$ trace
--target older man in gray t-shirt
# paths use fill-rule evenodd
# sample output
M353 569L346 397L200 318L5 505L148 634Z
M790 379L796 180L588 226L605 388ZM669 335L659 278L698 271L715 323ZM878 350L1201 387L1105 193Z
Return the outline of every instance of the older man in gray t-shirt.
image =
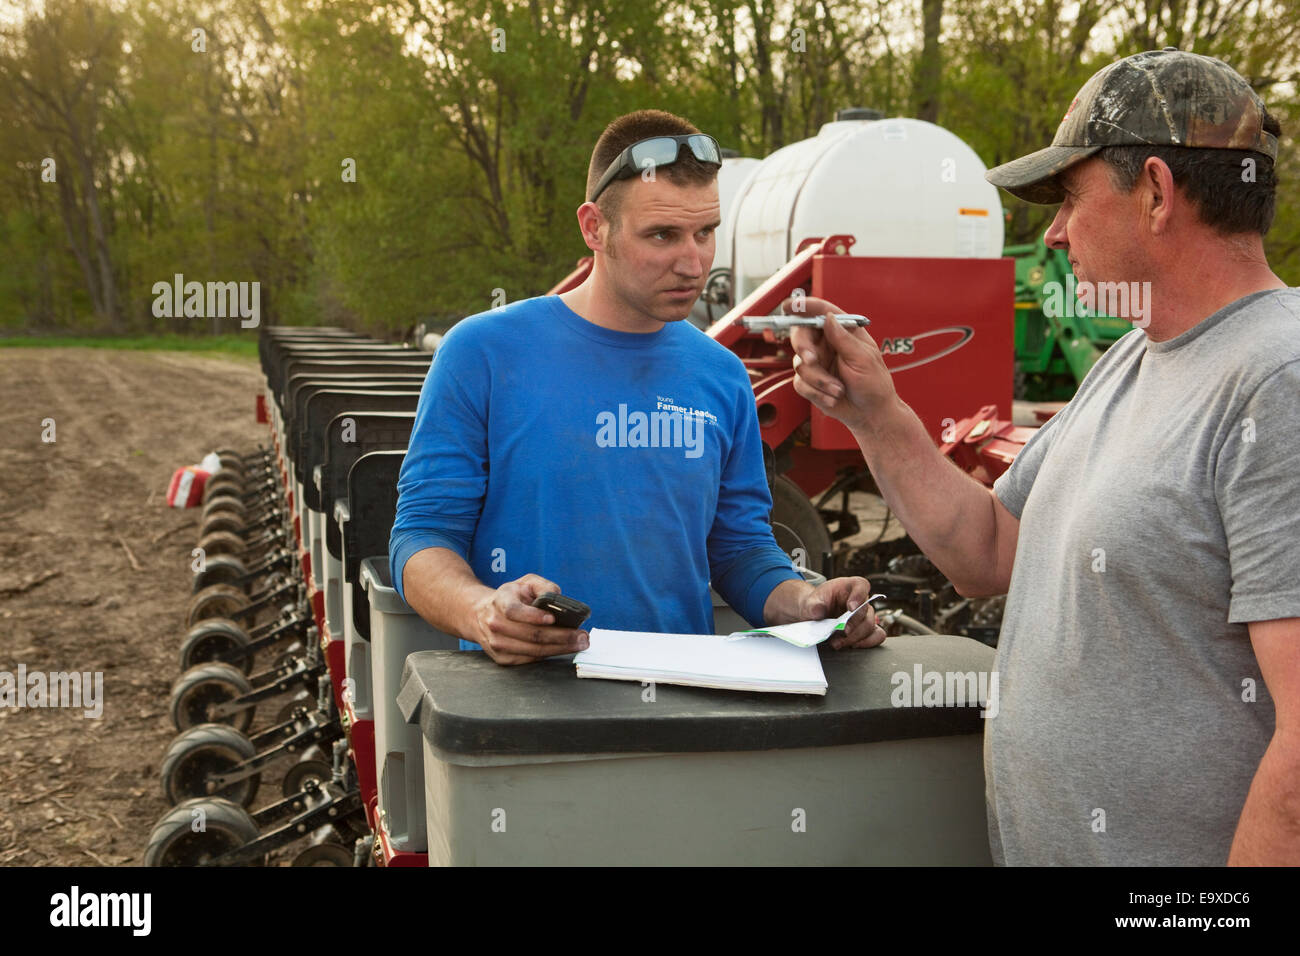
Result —
M1278 124L1243 78L1219 60L1170 49L1128 56L1096 73L1071 104L1050 147L989 171L989 180L1029 202L1062 204L1043 241L1067 254L1084 300L1136 325L1096 363L1071 402L1035 435L991 491L951 465L895 391L877 343L863 330L794 330L796 391L852 429L882 495L917 544L964 596L1008 594L998 654L1000 712L986 726L984 766L993 859L1006 864L1300 864L1300 375L1300 295L1270 270L1262 245L1275 208ZM801 301L807 313L870 311L869 301L834 304L809 298Z
M1069 405L1040 429L993 489L1021 526L996 663L1000 677L1001 711L986 727L985 756L991 842L995 862L1166 864L1224 864L1247 792L1274 731L1274 705L1253 653L1246 622L1300 616L1300 291L1286 290L1248 295L1172 339L1153 343L1137 329L1118 341L1094 367Z

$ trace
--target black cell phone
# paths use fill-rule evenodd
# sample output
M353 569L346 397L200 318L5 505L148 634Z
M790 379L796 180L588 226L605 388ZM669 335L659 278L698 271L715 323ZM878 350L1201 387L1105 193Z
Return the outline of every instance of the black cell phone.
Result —
M589 606L581 602L563 595L551 592L547 592L538 596L532 605L547 611L554 615L556 621L552 626L577 629L591 614Z

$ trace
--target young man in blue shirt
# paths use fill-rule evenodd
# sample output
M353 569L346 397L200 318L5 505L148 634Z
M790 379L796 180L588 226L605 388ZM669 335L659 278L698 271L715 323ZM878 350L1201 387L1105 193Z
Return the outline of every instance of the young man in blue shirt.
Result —
M773 537L760 435L749 377L739 358L686 321L711 266L719 217L717 144L683 119L658 111L640 111L611 122L596 145L578 221L595 263L588 279L567 294L523 300L459 322L442 341L423 390L399 485L400 500L390 543L393 580L405 600L430 623L504 664L524 663L587 648L587 631L554 626L553 615L530 605L539 594L563 589L593 608L587 626L676 633L712 633L711 585L751 623L770 625L837 615L869 598L869 583L863 578L838 578L817 587L803 581ZM856 617L834 646L872 647L886 638L870 610Z

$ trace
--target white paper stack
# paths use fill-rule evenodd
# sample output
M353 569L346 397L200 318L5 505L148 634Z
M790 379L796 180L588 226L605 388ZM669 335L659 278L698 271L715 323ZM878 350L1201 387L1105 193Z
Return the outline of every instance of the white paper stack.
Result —
M773 636L754 635L735 640L719 635L669 634L597 629L590 630L589 648L574 656L578 677L652 682L737 690L826 695L827 684L816 646L797 646Z

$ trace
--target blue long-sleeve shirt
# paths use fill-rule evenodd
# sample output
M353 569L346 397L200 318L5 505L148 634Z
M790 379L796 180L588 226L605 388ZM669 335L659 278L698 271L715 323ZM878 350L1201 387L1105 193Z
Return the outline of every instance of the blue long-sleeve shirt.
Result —
M541 574L593 609L586 627L681 633L713 633L710 584L755 627L763 625L763 605L775 586L800 576L772 536L768 518L771 509L753 395L747 372L738 357L684 320L652 333L627 333L596 326L570 310L558 296L543 296L463 319L443 338L423 387L408 451L398 479L399 501L389 544L393 582L402 595L405 561L423 548L446 547L463 556L482 583L492 588L530 573Z

